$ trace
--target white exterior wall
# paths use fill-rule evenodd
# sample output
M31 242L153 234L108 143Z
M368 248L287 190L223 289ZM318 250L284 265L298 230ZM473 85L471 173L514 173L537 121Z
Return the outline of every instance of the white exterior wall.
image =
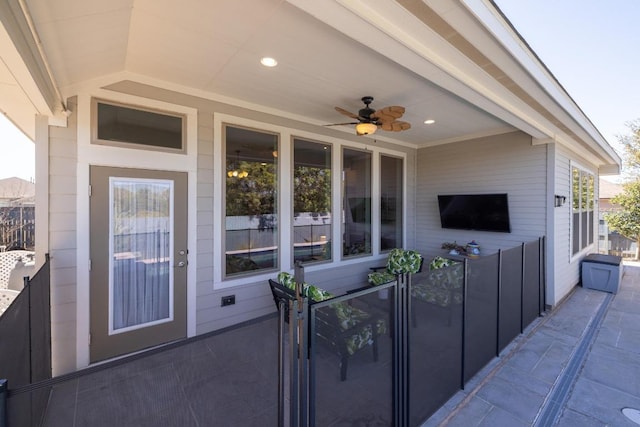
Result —
M59 375L88 366L89 359L88 204L88 172L90 164L189 171L189 206L193 208L189 216L189 248L188 335L201 334L274 312L275 308L267 282L278 273L272 272L224 281L219 270L225 256L218 251L224 219L220 217L222 184L224 180L220 116L227 122L280 133L283 163L291 158L291 136L298 136L333 144L334 190L339 193L342 146L373 151L373 171L379 166L379 154L403 156L405 172L405 248L415 248L415 149L409 148L300 123L295 121L218 102L127 82L112 87L112 92L101 89L85 89L69 104L72 111L67 128L50 127L50 240L52 300L52 343L54 375ZM198 136L194 148L185 156L118 147L96 146L90 144L90 95L130 105L140 105L189 114L188 131ZM385 264L387 254L376 254L341 262L338 255L332 262L306 267L307 280L331 290L358 285L365 281L370 266ZM284 219L288 217L284 210L291 209L289 186L284 186L279 205ZM338 253L341 231L339 225L333 229L334 255ZM221 307L221 296L236 295L236 305ZM292 266L288 258L281 258L281 270L289 270ZM334 195L334 216L338 216L340 195ZM290 172L291 166L281 165L283 177ZM287 254L286 242L281 242L282 253ZM379 177L374 173L374 183Z
M554 305L562 300L580 280L580 261L587 254L597 251L597 241L598 213L599 205L597 204L599 191L598 184L598 169L575 153L561 146L556 145L555 184L556 194L567 196L565 205L554 209L555 233L554 244L555 258L554 256L555 267L554 275L555 293L548 295L548 303ZM571 215L572 211L571 194L571 162L576 162L583 168L594 174L595 191L594 230L594 243L575 255L571 255Z
M446 253L441 248L441 243L455 241L462 246L473 239L480 245L482 253L489 254L501 249L508 249L536 239L546 234L547 204L552 201L552 196L547 197L547 145L532 145L531 137L523 133L515 132L506 134L421 149L418 153L417 181L420 185L417 196L417 249L429 257ZM508 193L511 233L445 229L441 228L437 196L441 194L476 194L481 193Z
M76 326L77 284L76 275L77 271L76 244L77 229L76 212L77 197L76 188L77 148L76 140L77 130L77 107L75 98L68 101L68 107L73 113L68 119L68 124L66 128L51 126L49 130L49 241L51 284L51 319L52 365L53 374L57 375L76 370Z

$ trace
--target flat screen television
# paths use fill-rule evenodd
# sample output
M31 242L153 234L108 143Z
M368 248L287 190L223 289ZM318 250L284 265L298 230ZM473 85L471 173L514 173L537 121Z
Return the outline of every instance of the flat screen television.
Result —
M511 233L508 204L508 198L507 194L474 194L470 195L438 195L438 200L441 224L442 228L500 232Z

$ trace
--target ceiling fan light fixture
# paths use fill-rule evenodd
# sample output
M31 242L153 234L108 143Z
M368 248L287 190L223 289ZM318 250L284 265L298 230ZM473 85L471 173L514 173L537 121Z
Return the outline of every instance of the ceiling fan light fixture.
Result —
M375 133L377 129L377 125L373 123L369 123L365 122L363 123L359 123L355 126L356 132L356 134L360 136L363 135L369 135Z

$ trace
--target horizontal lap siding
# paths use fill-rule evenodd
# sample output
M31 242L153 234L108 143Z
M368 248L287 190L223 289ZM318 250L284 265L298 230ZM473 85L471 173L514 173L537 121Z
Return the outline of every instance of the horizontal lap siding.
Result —
M51 314L52 368L54 376L76 370L76 302L77 288L76 277L77 227L76 203L77 137L77 114L71 114L66 128L49 126L49 251L51 259L50 275L51 279ZM76 111L76 101L73 97L66 104L71 111Z
M275 305L266 279L262 278L250 283L227 288L218 288L214 283L214 257L224 255L214 253L214 205L223 201L214 199L214 145L223 141L214 141L214 116L217 112L237 115L259 121L281 125L288 124L272 116L267 116L218 103L185 96L181 103L198 109L198 143L197 228L196 317L196 335L219 329L275 312ZM354 261L348 265L333 264L317 265L307 268L306 280L330 291L343 289L365 281L370 267L382 263L369 257L364 257L359 261ZM406 247L411 248L415 246L414 226L415 222L415 150L392 146L379 141L378 146L397 150L406 154L406 190L407 208L405 213ZM166 92L149 92L147 87L144 96L169 102L177 102L170 96L163 96ZM235 294L236 305L221 307L221 297ZM273 272L270 277L275 278L278 272ZM322 141L322 136L318 135L317 139ZM336 149L335 155L341 151Z
M556 146L556 179L555 184L556 194L567 196L565 205L555 209L555 270L554 279L556 292L552 304L556 304L563 299L580 280L580 262L582 257L572 257L570 244L571 240L571 161L575 162L594 173L596 189L596 200L598 196L598 181L597 168L582 158L577 154L561 146ZM598 215L596 210L594 224L594 246L585 252L597 252L597 235Z
M546 187L547 174L546 157L547 145L531 146L531 136L516 132L507 134L421 149L418 153L417 181L420 185L416 196L417 214L416 218L417 248L429 257L445 253L441 248L442 242L455 242L463 244L476 239L484 253L492 253L501 248L510 248L544 235L546 228L546 208L547 204ZM511 233L441 229L437 197L440 194L475 194L480 193L508 193Z

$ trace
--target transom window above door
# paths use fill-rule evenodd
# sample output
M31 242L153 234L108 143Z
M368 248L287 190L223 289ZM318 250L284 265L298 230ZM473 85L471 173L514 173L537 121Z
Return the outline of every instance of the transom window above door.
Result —
M93 129L92 142L96 144L151 149L159 151L180 152L185 152L185 117L181 115L129 106L93 99L92 103Z

